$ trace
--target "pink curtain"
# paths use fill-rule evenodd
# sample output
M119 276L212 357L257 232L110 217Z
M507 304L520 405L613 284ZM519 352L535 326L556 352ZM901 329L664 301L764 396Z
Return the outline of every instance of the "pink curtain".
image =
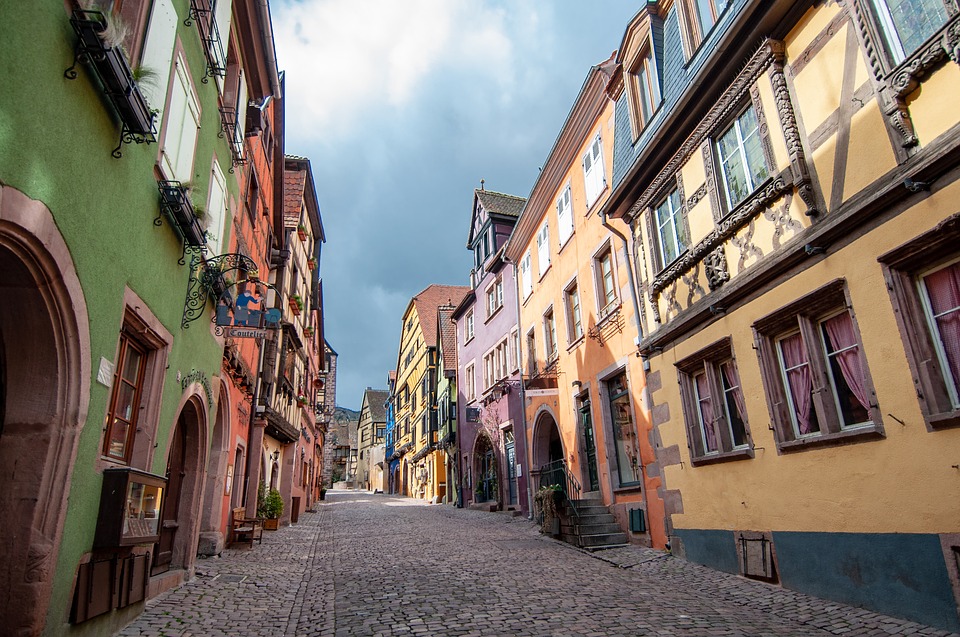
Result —
M868 397L866 393L864 377L859 355L859 348L854 331L852 320L849 313L845 312L828 320L823 323L835 351L844 350L834 355L841 369L844 379L859 402L865 409L869 409Z
M696 377L696 381L698 393L698 401L701 415L703 431L705 435L707 451L711 452L717 450L715 430L713 424L714 419L712 403L709 386L706 375L702 374Z
M780 341L781 350L786 368L794 368L787 371L788 382L796 412L799 431L802 434L810 433L812 428L810 418L812 406L811 394L812 386L812 380L806 352L803 340L800 333Z
M728 384L732 389L733 396L739 417L742 421L746 422L745 409L745 403L743 394L737 369L732 362L727 362L722 365L722 370Z
M960 263L956 263L925 277L925 281L936 324L955 386L960 385Z

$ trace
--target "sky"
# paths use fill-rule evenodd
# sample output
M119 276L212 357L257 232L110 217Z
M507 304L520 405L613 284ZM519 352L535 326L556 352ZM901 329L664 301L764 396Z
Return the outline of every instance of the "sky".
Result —
M328 343L338 354L337 405L359 410L366 387L386 388L388 370L396 368L402 316L412 297L430 284L468 285L472 256L466 247L474 191L484 179L486 189L527 197L592 66L604 62L619 45L627 25L642 3L628 0L272 0L271 7L279 69L285 73L286 153L310 158L326 237L319 264L324 293L324 328Z

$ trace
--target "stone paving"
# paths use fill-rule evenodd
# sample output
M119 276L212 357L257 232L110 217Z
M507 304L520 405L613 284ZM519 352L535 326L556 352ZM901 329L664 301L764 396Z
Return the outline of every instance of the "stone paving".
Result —
M199 560L195 579L149 602L143 614L118 634L127 637L274 636L370 637L489 636L597 637L612 636L795 636L799 637L920 635L947 637L950 633L714 571L656 551L633 546L591 554L542 536L527 519L420 503L412 499L329 490L326 502L318 503L317 512L304 514L297 526L264 533L263 543L251 549L226 549L221 557Z

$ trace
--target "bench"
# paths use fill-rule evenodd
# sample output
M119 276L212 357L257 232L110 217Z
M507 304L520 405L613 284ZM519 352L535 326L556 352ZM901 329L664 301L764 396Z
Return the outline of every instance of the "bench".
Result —
M250 518L246 517L245 507L237 507L232 510L232 514L230 527L232 538L232 543L248 543L252 549L254 540L262 544L263 524L262 518Z

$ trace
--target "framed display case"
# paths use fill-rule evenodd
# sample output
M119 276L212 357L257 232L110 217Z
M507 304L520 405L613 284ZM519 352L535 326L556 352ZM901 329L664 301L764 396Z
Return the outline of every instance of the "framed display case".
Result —
M131 468L113 468L104 470L100 507L94 544L94 548L109 548L158 542L160 533L160 520L166 483L166 478Z

